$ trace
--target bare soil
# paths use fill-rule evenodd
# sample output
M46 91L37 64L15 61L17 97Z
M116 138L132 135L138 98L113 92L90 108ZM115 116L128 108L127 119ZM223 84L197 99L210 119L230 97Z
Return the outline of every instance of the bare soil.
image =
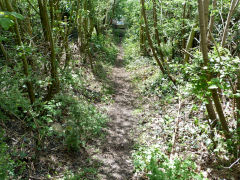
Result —
M133 149L134 141L134 137L133 132L137 125L137 118L133 114L137 97L133 90L134 88L130 80L130 75L123 66L123 50L121 46L119 46L119 53L117 57L116 66L113 68L112 73L110 78L114 85L114 93L113 97L114 103L106 107L108 115L111 119L107 126L106 130L106 137L97 146L98 152L94 155L90 152L88 153L93 155L92 158L97 161L101 163L98 176L102 180L128 180L133 179L133 165L131 159L131 152Z

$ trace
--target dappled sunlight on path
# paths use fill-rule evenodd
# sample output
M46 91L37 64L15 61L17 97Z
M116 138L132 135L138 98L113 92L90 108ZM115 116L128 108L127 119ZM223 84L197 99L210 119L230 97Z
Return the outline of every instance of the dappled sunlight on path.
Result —
M116 65L113 69L111 78L114 83L115 94L113 95L114 103L108 107L108 114L111 119L106 130L107 134L105 139L102 143L99 148L101 152L94 155L93 158L101 162L101 166L99 172L99 178L102 180L128 180L133 179L133 165L131 159L131 153L133 149L134 142L134 138L132 134L133 131L136 127L137 123L137 119L133 116L132 112L134 109L134 104L136 100L137 96L133 91L133 87L130 81L130 74L126 71L122 65L123 57L123 50L120 45Z

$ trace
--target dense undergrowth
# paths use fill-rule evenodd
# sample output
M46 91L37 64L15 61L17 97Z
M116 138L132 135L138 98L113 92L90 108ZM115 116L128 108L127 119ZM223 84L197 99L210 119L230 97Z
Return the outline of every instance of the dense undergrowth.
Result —
M55 0L20 0L0 0L0 59L0 149L0 179L96 179L101 162L93 159L87 150L98 151L93 147L99 139L104 138L103 130L108 120L104 106L111 104L116 84L108 78L117 57L116 44L120 44L125 34L124 28L129 27L123 42L125 57L125 68L132 73L131 79L135 86L138 97L134 112L139 121L139 126L136 130L137 135L135 149L132 155L135 168L135 175L144 179L156 180L163 179L240 179L240 95L239 46L240 42L239 19L240 15L239 0L204 0L192 1L180 0L176 1L166 0L157 1L135 0L87 0L79 1ZM121 27L114 30L110 27ZM123 55L120 47L120 57Z
M72 56L71 67L61 70L61 92L56 95L52 100L46 103L40 99L32 106L29 102L26 95L24 82L20 74L15 74L13 79L11 70L8 66L3 66L0 71L0 86L5 88L0 95L0 105L1 109L0 114L1 124L0 147L1 145L0 156L0 179L14 179L38 176L42 178L50 178L60 174L66 173L66 179L74 179L73 169L71 169L72 175L59 169L59 161L61 161L61 151L72 153L76 153L86 148L89 140L103 136L102 130L109 118L104 114L104 110L98 108L93 104L102 103L111 103L111 96L113 92L112 85L108 77L117 55L117 49L112 39L113 35L102 36L93 36L91 41L92 45L91 49L95 59L95 70L92 72L89 68L80 64L77 53ZM35 79L39 92L46 87L49 79ZM86 168L77 171L76 179L86 176L88 171L93 172L97 170L93 168ZM51 156L60 156L56 160L55 165L48 162L47 157ZM20 66L15 67L15 73L20 72ZM30 171L34 166L37 170L33 172ZM40 165L38 161L45 158ZM46 166L42 165L46 162Z
M159 71L151 57L145 57L139 56L139 47L138 42L133 41L129 38L125 40L125 57L128 70L132 72L132 79L134 84L138 87L138 92L143 95L140 97L146 97L140 99L141 104L136 111L136 115L140 117L145 116L141 123L140 130L140 136L137 141L138 143L136 147L137 148L133 154L133 158L136 172L138 175L145 176L153 180L162 179L203 179L203 175L198 175L196 164L191 157L185 158L192 155L185 153L183 159L179 156L170 159L169 157L173 145L172 140L174 132L175 117L177 113L175 108L177 108L176 104L178 100L177 87L165 77ZM149 107L144 105L150 103ZM185 146L186 144L181 145Z
M223 132L218 123L214 138L211 134L211 130L204 106L201 101L207 102L204 97L206 90L206 85L202 84L204 77L197 64L202 62L198 50L195 51L193 63L182 65L181 59L177 55L169 65L170 71L175 76L178 81L176 85L171 82L166 75L162 74L156 65L153 58L149 56L142 56L140 52L140 46L134 35L130 29L124 41L125 59L127 69L132 73L132 80L141 95L139 100L141 104L135 111L138 118L143 119L140 123L140 133L133 156L136 174L153 180L162 179L203 179L221 177L229 178L238 174L237 166L227 170L226 166L230 166L235 160L233 153L234 149L233 140L226 143L222 135ZM211 57L215 67L214 73L222 74L220 82L219 80L209 82L210 89L220 87L226 95L231 97L232 92L229 83L224 83L224 79L231 74L232 75L231 71L235 71L236 63L239 63L239 59L231 57L227 50L221 49L222 57L225 61L219 61L218 50L213 48ZM231 107L225 99L226 106L225 112L231 118ZM171 52L173 47L163 43L161 48L163 49ZM229 120L232 127L236 126L233 121ZM237 77L228 77L234 79ZM235 135L236 131L232 130Z

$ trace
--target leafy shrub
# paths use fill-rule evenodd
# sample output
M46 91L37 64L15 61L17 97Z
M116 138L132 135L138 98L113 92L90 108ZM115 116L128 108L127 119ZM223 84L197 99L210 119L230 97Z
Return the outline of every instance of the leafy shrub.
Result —
M64 94L58 94L54 99L49 102L45 104L39 104L39 110L31 111L31 115L35 120L30 121L31 126L38 131L38 135L43 139L47 136L58 135L64 139L64 143L69 150L77 151L81 147L85 145L86 141L100 134L101 130L106 122L107 121L107 117L98 111L95 106L87 102L83 99L78 99L75 97ZM40 116L38 116L42 113L45 113ZM41 146L41 144L38 145Z
M130 36L129 34L127 35L128 37L124 39L124 45L123 43L124 53L124 58L127 64L132 63L134 66L134 61L140 58L140 49L139 44L138 42L134 40L134 36Z
M191 77L190 81L192 85L192 91L198 98L202 99L206 94L209 95L210 93L210 89L215 89L219 88L223 90L225 95L232 97L236 95L232 91L231 85L228 81L232 82L236 81L238 72L238 66L240 61L238 57L232 57L230 53L227 49L224 49L219 47L219 49L214 48L209 54L209 56L210 62L208 67L202 67L199 65L203 65L203 60L200 52L196 52L194 55L194 60L192 64L188 64L184 67L185 77ZM210 72L213 76L215 78L213 78L209 81L207 80L206 71ZM218 56L221 55L221 57ZM207 92L205 91L208 90Z
M118 52L117 48L113 42L111 40L112 37L108 37L103 35L96 36L96 35L92 37L91 42L91 51L93 55L94 53L98 60L112 64L114 63L117 56L117 52Z
M203 179L202 175L197 174L196 169L196 165L192 160L188 159L175 158L175 159L171 161L165 154L160 151L160 147L154 146L153 146L149 148L143 147L141 147L133 154L135 170L138 172L145 172L150 179L151 180L163 180L167 179L170 180L174 180L179 179L177 180L196 179Z
M162 73L157 72L151 76L146 80L145 80L143 88L143 94L148 95L155 95L159 97L161 97L161 99L166 99L169 97L174 96L175 92L174 93L173 83L166 78L167 77L161 74Z
M82 99L80 101L72 97L68 96L60 96L59 98L59 102L62 102L62 107L60 108L67 112L68 116L67 115L67 120L64 125L64 132L63 130L64 141L67 146L69 150L77 150L85 144L87 140L91 138L100 134L101 130L106 122L107 121L107 117L99 112L96 108L96 107L86 102Z
M2 87L0 91L0 109L1 107L0 114L0 119L7 119L6 115L5 117L6 112L12 114L17 115L21 115L23 110L24 111L30 108L30 104L28 99L28 95L25 88L26 88L23 82L23 79L18 71L16 72L14 76L11 72L10 68L6 67L8 66L3 66L0 70L0 87ZM16 67L16 71L19 68L17 67ZM5 112L3 112L4 109Z
M6 144L3 141L2 143L2 138L0 141L0 179L6 179L11 175L13 175L14 165L14 161L12 160L7 152L8 148Z
M14 179L14 177L17 177L17 174L15 171L17 168L19 172L18 173L22 173L20 172L24 170L25 167L23 162L14 161L9 153L9 149L8 145L4 142L3 131L0 130L0 180L10 179Z

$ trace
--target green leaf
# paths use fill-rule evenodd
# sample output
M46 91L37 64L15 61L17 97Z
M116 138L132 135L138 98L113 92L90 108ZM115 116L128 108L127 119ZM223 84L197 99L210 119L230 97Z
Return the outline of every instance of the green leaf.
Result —
M0 18L2 18L3 17L12 19L15 18L22 20L24 19L24 16L20 14L15 12L1 11L0 12Z
M237 93L233 95L236 97L240 97L240 93Z
M212 85L207 88L209 89L215 89L219 88L215 85Z
M24 15L23 17L21 14L14 12L9 12L10 15L14 16L14 17L19 19L22 20L24 19Z
M2 17L0 19L0 23L1 27L5 30L8 30L13 24L14 26L14 21L8 18Z
M8 40L7 39L7 37L1 36L0 37L0 42Z

